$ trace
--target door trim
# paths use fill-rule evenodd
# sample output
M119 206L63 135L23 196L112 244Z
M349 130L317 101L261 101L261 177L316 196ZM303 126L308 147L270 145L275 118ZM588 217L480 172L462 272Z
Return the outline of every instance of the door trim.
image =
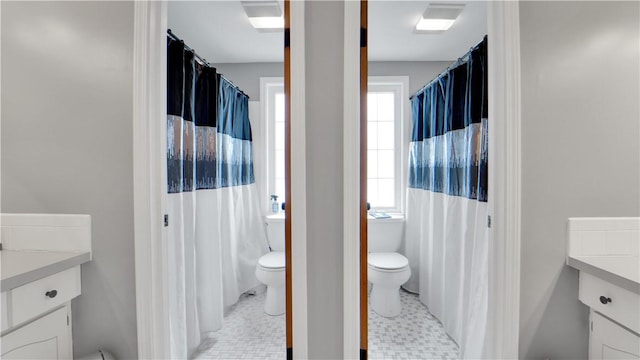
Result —
M292 277L291 289L292 323L293 359L308 359L308 329L307 322L308 318L307 283L307 247L306 154L306 142L305 73L305 1L288 1L290 5L290 34L291 48L290 53L291 99L290 103L291 109L291 149L295 149L291 154L291 201L295 203L295 211L291 216L291 243Z
M355 359L359 357L361 340L360 335L361 320L360 295L360 262L353 259L359 259L360 245L360 152L360 34L360 1L346 1L344 29L345 36L344 47L345 56L344 63L344 95L343 148L344 154L343 171L344 175L343 184L344 197L343 202L344 215L343 228L343 250L344 254L343 263L344 275L343 290L344 294L343 313L344 330L343 353L345 359Z
M489 188L493 190L489 192L489 214L493 217L490 230L489 255L489 274L488 353L494 358L518 358L520 305L521 219L521 107L519 5L518 1L489 1L488 6L488 65L489 79L489 162L495 165L489 173Z
M166 119L166 76L156 76L160 73L166 74L166 51L167 3L163 2L134 2L133 115L133 161L135 261L138 357L142 359L170 358L169 337L168 298L167 232L163 225L163 217L166 212L167 179L166 174L166 156L166 122L159 119Z
M368 0L360 0L360 42L359 56L360 64L360 77L359 81L360 93L360 99L359 103L360 109L359 125L360 129L360 148L359 155L360 159L359 198L360 254L359 253L360 277L359 281L360 309L360 324L361 328L360 339L360 359L368 359L368 217L367 202L368 182L367 184L368 158L367 144L368 138L368 126L367 115L368 107L367 103L368 85Z
M293 359L292 309L292 294L291 290L292 284L292 209L296 207L297 201L291 198L291 133L291 91L290 48L290 0L284 0L284 85L285 107L284 111L285 143L284 160L285 182L285 198L287 203L285 209L285 275L286 305L285 318L286 324L285 328L286 336L286 359L289 360Z

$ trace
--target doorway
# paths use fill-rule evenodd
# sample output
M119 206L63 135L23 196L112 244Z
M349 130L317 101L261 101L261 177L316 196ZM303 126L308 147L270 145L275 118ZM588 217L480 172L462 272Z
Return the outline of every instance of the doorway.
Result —
M139 300L154 298L144 305L138 304L139 317L150 321L139 321L139 335L145 345L140 347L140 356L145 358L215 356L211 351L222 350L224 341L238 341L238 333L223 335L222 331L234 329L234 320L252 318L255 332L254 344L264 347L265 340L276 336L273 358L292 357L291 309L291 220L276 221L282 228L281 246L269 243L266 224L268 194L256 196L258 185L254 185L258 175L268 165L253 166L257 157L266 162L267 154L251 157L266 143L260 103L251 101L260 99L260 77L282 76L287 85L290 53L285 50L285 34L289 35L289 2L260 3L278 8L280 23L274 28L265 30L264 23L253 24L252 17L263 18L265 14L251 7L251 2L229 1L225 2L164 2L136 4L137 46L136 62L137 84L146 84L137 88L136 97L138 123L145 126L137 132L136 144L146 143L147 162L156 164L154 168L139 169L137 173L154 174L144 181L136 175L138 185L153 183L154 187L140 190L136 193L138 199L147 198L150 206L136 212L137 244L142 244L149 251L136 251L136 263L140 265L137 275ZM205 67L215 74L214 79L218 88L225 86L239 99L232 107L241 117L229 115L230 123L226 126L220 121L209 129L213 136L200 136L200 123L194 123L193 136L188 136L189 125L181 121L182 130L188 130L179 137L181 141L194 139L194 148L211 138L214 150L219 157L232 156L239 151L241 161L237 164L230 158L212 167L215 177L211 182L213 188L209 189L194 181L195 201L172 207L173 200L167 198L167 191L175 188L167 185L167 157L157 155L166 153L167 145L176 145L176 137L166 137L166 131L176 128L155 123L156 119L163 116L166 93L167 49L166 31L171 28L169 36L176 43L184 44L187 55L194 59L196 75ZM198 224L191 232L185 209L195 212L207 201L197 198L204 192L227 191L236 186L242 189L242 196L231 195L236 201L227 204L236 210L231 213L236 220L217 217L218 229L204 244L219 243L214 247L225 252L224 238L237 237L244 245L229 253L238 253L237 249L247 252L247 243L254 242L257 250L239 257L238 262L227 268L235 271L218 271L219 277L211 271L200 273L198 262L189 265L189 253L202 263L207 264L207 246L198 245L197 239L185 239L185 233L198 233ZM282 251L282 283L280 294L271 297L277 305L275 312L268 304L269 287L265 278L259 279L258 270L277 266L267 261L263 265L261 257ZM182 289L193 282L215 283L217 277L223 291L193 290L190 301L180 300ZM211 309L203 309L202 302L211 305L211 301L201 301L203 293L212 293L219 304L214 310L222 324L218 330L203 329L211 324ZM176 255L195 276L190 276L184 272L183 280L172 280ZM175 309L176 301L184 309L181 323L165 317ZM253 41L258 45L238 50L225 47L230 41L241 44ZM201 153L194 149L194 173L206 173L197 157ZM222 95L210 107L218 107L216 122L220 118L220 106L225 107ZM285 108L285 129L288 123L290 101L283 101ZM266 318L272 325L259 327L258 315ZM217 31L213 36L201 30L208 26ZM218 199L210 203L214 208L225 201ZM284 178L285 191L289 191L288 174ZM160 212L162 221L158 223L152 214ZM183 241L171 240L179 231ZM274 40L280 44L273 49L267 49ZM255 38L237 41L243 34ZM225 277L230 272L232 276L231 287ZM175 328L176 323L186 324L186 329ZM257 309L258 314L249 314L242 311ZM202 227L217 227L213 224L201 222ZM183 252L176 251L174 244L181 244ZM211 265L220 270L213 258L209 258ZM251 58L251 51L259 56L272 58ZM200 83L196 81L191 91L198 90ZM233 288L239 278L244 285ZM247 228L254 228L251 236L245 232ZM255 187L252 195L244 190ZM230 345L226 349L233 348L237 351L241 347ZM291 96L285 84L285 97ZM248 115L249 121L236 121ZM252 209L249 213L241 209L245 206ZM221 267L225 267L225 258L221 257ZM143 223L138 215L144 215L146 219ZM303 351L304 342L300 339L299 344ZM236 331L248 328L235 326ZM218 44L217 48L212 51L210 46ZM235 30L226 34L221 30ZM157 238L163 238L162 242L156 243ZM289 199L288 210L293 206ZM181 344L175 347L173 341ZM267 357L269 351L262 351ZM218 333L222 336L209 336Z
M519 92L507 93L506 88L519 89L518 50L517 28L518 10L510 4L491 2L487 4L487 21L489 38L496 37L488 46L489 58L488 62L490 91L488 106L491 125L487 131L490 141L488 158L493 167L488 177L489 189L496 189L488 195L490 205L484 224L493 240L487 245L488 263L486 267L487 281L486 340L482 350L483 357L517 357L518 300L519 266L519 217L505 211L504 206L519 213L519 193L513 189L519 189L519 156L505 156L506 149L518 153L518 147L514 142L519 136ZM367 275L367 237L371 235L371 230L367 233L365 221L367 193L363 190L359 207L361 212L359 257L361 270L360 277L360 357L369 356L368 322L364 319L368 316L369 304L364 298L368 292ZM372 65L365 60L368 53L361 48L371 46L371 24L366 21L371 9L372 2L361 1L358 11L347 11L347 25L356 22L361 25L360 51L360 99L365 97L367 71ZM361 124L366 118L367 106L361 100L360 104ZM362 170L369 163L361 160L361 180L368 172ZM345 323L345 340L350 337L349 328ZM350 246L345 246L345 257L349 256ZM349 302L344 309L352 308L355 302ZM366 140L362 140L361 145L365 151ZM361 130L363 134L362 139L366 139L367 132ZM507 132L514 136L510 139ZM356 54L354 48L350 54Z

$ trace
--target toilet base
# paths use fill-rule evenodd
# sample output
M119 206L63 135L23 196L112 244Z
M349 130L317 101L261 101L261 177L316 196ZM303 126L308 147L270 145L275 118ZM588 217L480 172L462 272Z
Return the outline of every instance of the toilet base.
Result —
M285 295L286 295L284 286L267 286L266 296L265 300L264 309L265 313L272 316L276 316L284 314L286 305Z
M383 317L392 318L398 316L401 312L402 308L399 290L400 286L384 287L377 284L373 284L370 295L371 307L374 312Z

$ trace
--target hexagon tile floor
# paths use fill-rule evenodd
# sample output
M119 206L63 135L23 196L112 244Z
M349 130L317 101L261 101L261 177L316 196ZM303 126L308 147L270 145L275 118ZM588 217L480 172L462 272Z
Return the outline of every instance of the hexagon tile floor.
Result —
M425 306L419 302L417 295L401 290L402 312L400 316L390 319L379 316L369 308L369 360L438 359L458 359L458 347L446 334L439 321L430 314ZM285 316L268 316L263 311L264 294L257 295L243 295L237 304L230 310L225 318L223 330L211 333L204 339L194 357L196 359L269 359L280 360L285 359Z
M224 319L223 328L219 331L210 333L201 343L194 359L276 359L281 360L286 358L285 321L285 315L271 316L264 313L263 308L265 293L255 295L243 294L240 299L228 312Z
M397 360L420 359L458 359L458 348L455 342L446 334L441 323L430 314L426 306L419 301L417 294L413 294L401 289L400 291L402 306L402 311L400 315L391 319L383 317L372 311L370 305L368 322L369 328L369 345L368 358L372 360L390 359Z

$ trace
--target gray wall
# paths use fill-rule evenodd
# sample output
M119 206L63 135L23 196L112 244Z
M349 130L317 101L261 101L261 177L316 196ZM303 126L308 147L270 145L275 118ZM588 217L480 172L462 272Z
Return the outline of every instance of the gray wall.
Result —
M307 266L309 359L342 359L343 350L343 192L343 74L344 62L343 57L344 31L342 26L327 26L327 24L343 24L344 14L344 3L336 1L313 1L305 3L305 37L306 95L306 131L307 227Z
M74 354L79 357L101 348L112 352L119 359L137 358L134 271L133 197L132 177L132 116L133 2L8 2L2 1L2 44L1 207L2 212L33 213L79 213L92 215L93 261L82 266L82 295L72 302Z
M632 2L522 2L520 6L521 24L522 80L522 239L520 359L586 359L588 348L588 309L578 301L578 272L564 265L566 253L566 219L573 216L640 216L639 78L639 3Z
M424 86L450 65L453 61L448 62L424 61L426 62L416 61L396 61L392 62L369 62L369 76L409 76L409 93L413 94Z
M214 64L218 72L223 74L227 79L237 86L250 97L251 101L260 101L260 77L284 77L284 63L225 63L223 64Z
M240 63L234 64L227 63L214 65L224 76L242 89L253 100L260 101L260 77L283 77L284 66L283 63ZM369 76L410 76L410 94L414 93L445 69L452 62L439 62L397 61L393 62L369 62Z

